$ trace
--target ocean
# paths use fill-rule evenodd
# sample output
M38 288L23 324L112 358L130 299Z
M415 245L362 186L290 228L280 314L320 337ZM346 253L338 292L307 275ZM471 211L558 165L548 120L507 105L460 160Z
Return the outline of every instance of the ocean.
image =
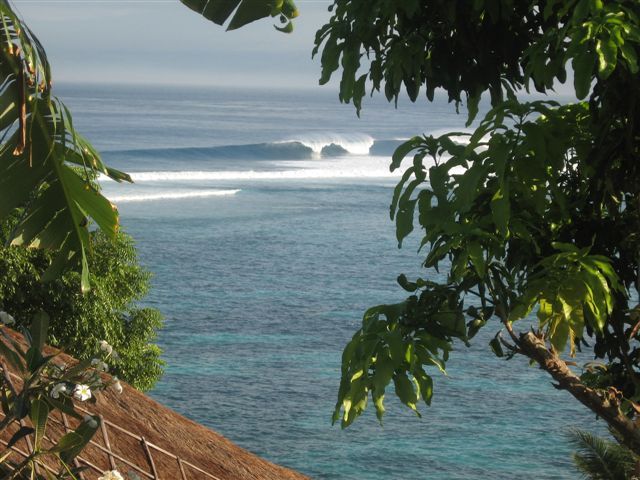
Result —
M151 293L142 303L160 309L167 319L158 339L167 363L166 374L150 394L161 403L217 431L251 452L319 479L575 479L566 433L573 427L602 431L594 416L565 393L552 388L549 377L520 357L505 361L492 355L487 342L499 326L486 329L469 348L457 343L445 376L434 372L435 392L432 407L421 406L420 420L389 393L383 427L378 424L372 409L346 431L329 423L337 393L342 349L359 325L365 309L376 304L401 301L405 295L395 280L401 272L412 278L420 273L419 233L398 250L388 208L397 176L388 170L392 149L409 136L463 130L465 116L440 97L432 104L400 101L397 109L380 98L367 99L360 119L351 105L339 105L335 88L308 90L251 90L62 84L56 90L74 114L75 127L93 142L109 165L131 172L136 184L126 186L103 180L104 193L118 205L124 230L134 237L142 264L154 274Z

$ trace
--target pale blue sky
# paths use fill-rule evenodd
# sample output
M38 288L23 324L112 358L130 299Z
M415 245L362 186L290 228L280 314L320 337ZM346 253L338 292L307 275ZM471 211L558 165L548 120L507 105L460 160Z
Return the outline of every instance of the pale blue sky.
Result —
M330 17L327 8L332 2L328 0L296 0L301 14L295 21L296 28L292 34L283 34L272 28L277 19L264 19L229 33L185 7L177 0L14 0L13 4L45 46L53 67L54 80L60 81L217 85L254 86L309 87L317 85L320 70L319 59L310 60L315 31Z
M208 85L217 86L306 88L317 87L320 71L319 58L311 60L315 31L329 19L328 7L333 0L295 0L300 11L293 34L283 34L272 28L277 19L265 19L230 32L208 21L176 0L13 0L13 4L45 46L52 64L55 82L68 82ZM558 94L572 93L572 71L567 84L557 86ZM338 80L334 78L332 87L336 92Z

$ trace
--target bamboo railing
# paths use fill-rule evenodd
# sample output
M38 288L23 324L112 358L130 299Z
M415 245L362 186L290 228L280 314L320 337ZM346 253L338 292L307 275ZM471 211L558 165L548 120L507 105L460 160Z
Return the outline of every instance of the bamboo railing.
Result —
M105 419L102 415L97 415L100 419L99 431L87 445L104 454L110 469L122 471L118 464L124 465L141 478L156 480L197 480L202 479L221 480L220 478L179 457L179 456L148 441L142 436L130 431L123 427ZM125 436L134 441L146 460L147 465L139 465L130 458L137 457L133 451L129 458L114 451L111 446L111 440L120 436ZM88 480L88 471L95 473L90 478L96 478L104 473L105 469L100 467L81 454L73 460L76 467L88 467L77 476L82 480ZM158 473L154 456L167 456L174 464L176 473L169 477L161 477ZM68 416L64 412L58 411L59 419L52 413L48 420L57 425L62 435L72 430ZM24 441L19 442L10 449L25 459L33 452L33 446L28 435ZM39 464L39 468L45 469L54 474L60 472L45 462ZM20 378L2 367L4 378L12 385L11 377ZM75 409L84 414L95 415L84 408L76 405ZM0 437L0 445L8 446L9 440ZM95 441L95 436L101 436L103 444ZM56 439L45 436L45 440L55 443ZM26 450L17 446L21 443L26 445ZM26 420L20 420L20 426L25 426ZM4 414L0 410L0 419L4 418Z

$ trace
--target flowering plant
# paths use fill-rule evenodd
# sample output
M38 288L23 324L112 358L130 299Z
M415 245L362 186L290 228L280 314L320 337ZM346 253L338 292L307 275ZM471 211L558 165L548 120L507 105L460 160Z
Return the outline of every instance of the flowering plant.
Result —
M0 402L4 416L0 422L0 436L12 425L16 425L16 430L7 443L7 450L0 455L0 477L9 479L34 478L76 479L81 467L73 467L73 460L89 442L100 425L100 417L90 415L82 415L75 409L74 402L96 402L94 393L111 386L119 393L123 390L117 378L106 380L102 374L108 370L107 360L117 357L112 347L105 342L100 342L96 358L81 361L74 365L69 365L59 362L58 353L48 354L44 349L50 317L42 311L33 316L30 329L22 329L26 344L26 349L6 332L6 325L12 324L13 317L5 312L0 312ZM48 417L57 410L81 421L76 429L65 434L55 442L44 442ZM30 451L27 456L19 461L13 461L11 448L21 439L27 439ZM103 479L119 479L117 471L104 473ZM36 475L39 470L46 470L46 478ZM38 468L46 458L47 468Z

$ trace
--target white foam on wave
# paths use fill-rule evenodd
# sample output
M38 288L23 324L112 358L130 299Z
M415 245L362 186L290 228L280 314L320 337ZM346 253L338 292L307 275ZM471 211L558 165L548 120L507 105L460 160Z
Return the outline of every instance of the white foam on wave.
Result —
M339 168L333 169L307 169L276 171L186 171L169 172L165 171L135 173L131 175L135 183L153 182L210 181L239 181L262 180L291 180L322 179L357 178L382 178L392 176L387 168L379 169L353 168Z
M226 181L263 181L321 179L360 178L369 178L397 176L389 172L389 159L385 158L360 157L356 160L353 156L351 161L345 161L344 157L320 162L316 160L302 161L286 161L274 162L270 165L279 169L269 170L202 170L129 172L134 183L141 184L168 183L188 183ZM105 186L116 183L106 175L100 175L99 179Z
M242 190L236 189L234 190L211 190L182 192L170 192L147 194L137 194L114 196L110 196L109 200L115 203L119 203L142 202L159 200L172 199L201 198L220 196L224 196L235 195Z
M271 166L278 169L266 170L235 170L231 171L219 170L158 171L132 172L130 175L135 183L144 184L167 183L187 183L229 181L273 181L318 180L371 178L398 178L405 168L390 173L389 167L390 159L386 157L350 156L318 160L272 162ZM107 177L101 176L101 181L112 183ZM425 159L426 168L430 166L430 159Z
M284 143L297 142L311 149L316 155L320 155L325 147L329 147L333 145L337 146L354 155L368 155L370 150L374 143L374 138L366 134L361 134L357 133L353 134L321 133L315 134L306 134L299 138L289 139L275 143Z

